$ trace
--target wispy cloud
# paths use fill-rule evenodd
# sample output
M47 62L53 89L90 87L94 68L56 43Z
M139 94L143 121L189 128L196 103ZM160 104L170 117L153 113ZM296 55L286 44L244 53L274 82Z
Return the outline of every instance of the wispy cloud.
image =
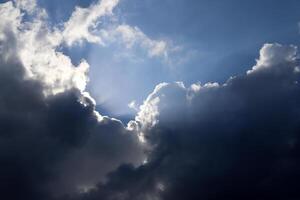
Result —
M93 4L87 8L76 7L75 11L72 14L70 18L64 25L64 29L62 33L65 43L70 46L77 42L83 42L84 40L88 42L95 43L103 44L102 38L97 34L97 27L100 22L101 17L107 16L111 16L113 10L118 4L120 0L103 0Z

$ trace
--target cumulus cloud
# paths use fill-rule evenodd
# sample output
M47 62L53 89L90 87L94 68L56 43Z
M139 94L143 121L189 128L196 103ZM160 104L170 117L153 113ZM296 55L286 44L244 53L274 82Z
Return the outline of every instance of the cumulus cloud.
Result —
M0 177L1 199L53 199L65 194L78 192L83 188L92 188L100 180L104 181L105 175L123 163L130 163L138 166L144 159L143 149L137 135L134 130L129 130L118 120L102 116L95 110L95 100L84 90L88 79L87 75L88 65L84 60L78 66L74 66L70 58L56 49L61 43L60 31L47 25L47 14L44 9L37 8L33 11L28 5L29 1L9 1L0 5L0 137ZM24 17L28 14L32 17Z
M300 76L298 69L297 50L296 46L285 46L277 44L267 44L262 47L257 64L246 74L230 78L223 84L214 83L196 84L186 88L182 83L164 83L157 86L144 102L135 120L129 123L129 127L142 132L145 140L149 146L147 162L138 168L128 165L124 165L108 176L109 180L106 184L99 184L97 188L86 194L75 198L88 200L93 199L135 199L139 200L150 199L176 200L191 199L295 199L299 198L297 187L299 176L298 167L300 163L298 156L299 152L300 88L298 83Z
M85 41L101 43L102 39L122 41L128 49L138 45L145 49L150 57L167 54L168 48L165 42L150 39L137 28L126 25L118 25L97 35L98 18L111 14L118 1L103 0L86 8L77 8L62 28L49 26L47 13L44 9L34 6L36 1L31 0L21 1L17 0L0 4L0 177L1 199L61 200L115 200L248 199L272 199L291 200L300 198L297 186L300 176L299 169L300 91L299 82L300 74L297 47L277 44L265 44L260 51L260 55L255 66L244 75L229 78L224 84L210 83L202 85L197 83L187 87L181 82L159 84L139 108L138 116L125 127L121 121L100 115L95 109L96 102L85 90L88 79L88 63L84 60L76 67L70 58L58 50L61 45L71 45ZM112 37L104 33L115 33Z
M28 8L25 6L31 1L22 1L21 4L18 0L15 4L10 1L0 5L0 13L2 20L1 21L0 28L2 48L5 44L9 45L8 40L14 36L15 44L12 52L12 48L7 48L8 51L3 53L4 58L8 59L10 57L18 57L25 70L24 78L38 80L44 84L44 92L46 95L59 93L72 88L76 88L84 92L88 80L87 75L89 66L86 61L83 60L77 67L73 65L69 57L56 50L61 42L59 31L48 26L47 23L47 14L45 10L36 8L34 13ZM33 19L27 19L23 16L26 14L32 14ZM23 12L24 5L26 8Z
M297 57L297 47L293 45L285 46L280 45L276 44L265 44L261 50L260 51L260 58L261 59L257 60L257 64L250 70L246 73L254 73L265 68L276 66L281 66L281 64L295 62ZM298 67L295 67L296 71Z

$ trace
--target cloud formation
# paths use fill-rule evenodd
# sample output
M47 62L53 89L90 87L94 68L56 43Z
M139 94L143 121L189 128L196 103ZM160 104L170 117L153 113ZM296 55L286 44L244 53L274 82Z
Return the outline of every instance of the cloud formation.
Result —
M26 78L42 81L45 86L44 93L46 95L59 93L74 87L81 91L85 90L88 79L87 73L89 69L89 64L83 59L76 67L72 62L70 58L58 50L65 45L71 46L75 44L86 42L108 45L114 42L119 42L129 48L134 44L138 44L141 49L145 49L149 56L165 56L167 51L166 42L162 41L151 40L141 31L128 25L111 25L108 27L101 24L102 17L113 17L112 11L118 4L119 0L103 0L96 3L87 8L76 7L69 20L65 22L63 27L56 25L49 25L47 11L37 6L36 0L15 0L1 4L0 11L0 15L2 19L0 23L0 39L4 41L7 40L5 33L10 32L16 39L15 52L26 69L25 74Z
M137 27L133 27L127 24L119 24L115 22L108 23L108 25L105 25L102 20L104 17L113 18L113 10L118 4L120 0L101 0L87 8L76 7L70 18L64 25L64 29L62 32L62 36L64 41L68 46L72 46L76 43L82 43L85 41L92 43L97 43L101 45L106 46L116 42L121 44L125 46L125 48L130 49L136 46L146 51L149 57L162 57L167 58L167 54L170 49L169 44L165 41L161 40L157 40L151 39ZM113 21L117 19L111 19Z
M75 42L82 42L83 39L89 42L103 44L102 38L92 33L92 32L97 30L98 19L102 17L112 15L112 11L118 4L119 0L102 0L97 3L92 5L88 8L75 7L76 8L69 20L65 23L64 27L63 36L65 41L68 45L72 45Z
M230 78L224 84L208 83L203 85L195 84L187 88L181 83L165 83L158 85L141 106L135 121L129 122L129 128L139 130L148 146L148 158L144 165L137 168L129 165L123 165L116 171L108 176L109 180L106 184L99 184L96 189L75 199L115 199L130 200L160 199L164 200L201 199L293 199L299 198L297 187L299 176L299 132L300 108L299 66L296 46L284 46L277 44L267 44L262 47L257 63L247 74Z
M14 40L15 44L13 47L6 49L9 51L2 55L6 60L10 58L18 57L25 70L24 78L28 79L32 79L40 81L44 84L44 91L45 95L59 93L72 88L76 88L84 92L88 80L87 75L89 66L84 59L77 67L73 65L69 57L56 50L59 45L61 44L60 33L57 29L49 27L47 24L47 14L45 10L38 8L33 11L26 5L31 5L31 1L15 1L17 2L8 1L8 2L0 5L0 13L2 20L0 27L2 45L9 45L10 38ZM31 15L31 18L27 19L23 16L27 15Z
M105 31L97 35L98 18L111 14L118 1L101 1L86 8L77 8L62 28L48 25L46 10L32 7L37 3L32 0L16 0L0 4L0 87L0 199L61 200L138 200L259 199L270 199L291 200L300 198L297 187L300 176L299 170L300 92L299 82L300 74L297 47L277 44L265 44L260 51L260 55L255 66L243 75L229 78L224 84L214 83L194 84L189 87L180 82L159 84L144 102L134 120L129 122L127 128L118 120L100 115L95 109L96 103L85 89L88 79L88 64L84 60L76 67L70 58L57 49L64 44L71 46L82 41L101 43ZM150 56L165 55L168 48L166 43L149 39L141 30L122 24L106 31L117 35L106 35L112 40L119 38L129 48L135 45L145 48Z
M145 35L140 29L136 27L132 27L128 25L119 25L114 31L117 36L119 35L119 36L128 49L137 44L141 46L141 47L146 49L149 57L160 56L168 57L167 56L167 51L168 51L166 42L161 40L161 41L152 40Z
M88 79L87 74L88 64L84 61L78 66L73 65L70 58L57 50L56 30L47 27L46 14L42 9L32 10L27 6L30 1L10 1L0 5L0 14L1 18L0 27L0 113L0 177L1 199L45 199L52 199L65 194L85 191L93 187L100 180L104 180L106 173L115 169L122 163L131 163L138 166L144 159L143 149L136 133L127 129L121 121L100 115L95 109L95 102L85 90L85 86ZM32 13L32 19L23 17Z

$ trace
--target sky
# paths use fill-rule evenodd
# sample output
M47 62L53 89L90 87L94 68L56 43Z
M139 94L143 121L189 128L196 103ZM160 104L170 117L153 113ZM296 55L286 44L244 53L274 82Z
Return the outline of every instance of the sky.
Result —
M254 0L250 1L230 0L73 0L0 0L0 199L21 200L25 199L36 200L220 200L259 200L263 199L284 200L300 199L297 185L300 175L300 68L299 57L300 27L299 0Z
M166 0L162 1L154 0L141 1L131 0L122 0L114 10L115 17L119 24L127 24L132 27L138 27L149 39L166 41L173 48L181 48L176 52L169 52L168 62L161 58L145 56L142 49L129 50L118 44L111 44L104 46L85 44L79 48L77 46L64 49L76 62L85 57L91 66L90 75L89 89L100 105L98 109L107 114L117 117L133 117L137 111L128 107L131 102L135 101L137 105L141 105L143 101L158 83L165 82L183 81L187 85L197 82L205 83L211 81L224 82L229 76L241 74L248 68L254 64L259 50L263 44L276 42L286 44L299 44L299 29L298 25L299 17L298 11L299 5L298 0L280 1L267 0L242 2L237 0L222 1L194 0ZM96 1L79 0L75 1L50 1L42 0L38 2L49 11L50 20L54 23L60 23L69 18L75 6L87 7ZM108 85L114 85L108 90L106 89Z

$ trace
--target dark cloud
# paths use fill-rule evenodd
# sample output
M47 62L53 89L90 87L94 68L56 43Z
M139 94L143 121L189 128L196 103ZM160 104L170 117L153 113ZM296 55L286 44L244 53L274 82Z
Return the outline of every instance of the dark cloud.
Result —
M155 199L172 200L225 199L299 199L298 182L300 175L299 143L300 119L300 102L299 71L296 51L296 47L266 44L262 49L256 65L245 75L231 78L223 85L214 84L194 85L189 88L184 87L181 83L159 85L146 101L134 124L138 123L151 147L147 164L136 168L129 165L125 165L109 175L107 184L99 184L97 189L74 199L81 199L92 200L96 199L123 200L142 200Z
M26 21L21 11L11 2L0 5L0 14L5 19L0 22L0 199L62 200L167 200L258 199L272 199L289 200L300 199L298 188L300 157L299 139L300 123L300 71L296 46L284 46L277 44L265 44L262 49L256 65L244 75L230 78L225 84L209 83L204 85L196 84L186 88L183 83L159 84L145 101L134 121L130 121L127 128L118 120L101 116L95 110L95 102L84 90L86 85L88 64L84 61L77 67L73 66L69 58L56 50L60 44L61 40L43 19L43 11L38 9L33 21ZM143 150L147 150L147 159L144 164L139 165L144 158ZM27 15L33 9L27 1Z
M42 200L52 199L62 194L76 192L82 189L90 187L103 178L106 173L116 168L122 163L132 163L136 164L144 157L140 144L136 135L125 128L120 121L104 117L97 116L93 100L75 88L63 92L55 95L45 96L43 83L26 78L25 69L19 60L14 33L7 31L5 40L0 42L0 172L0 199L21 200L19 199Z

